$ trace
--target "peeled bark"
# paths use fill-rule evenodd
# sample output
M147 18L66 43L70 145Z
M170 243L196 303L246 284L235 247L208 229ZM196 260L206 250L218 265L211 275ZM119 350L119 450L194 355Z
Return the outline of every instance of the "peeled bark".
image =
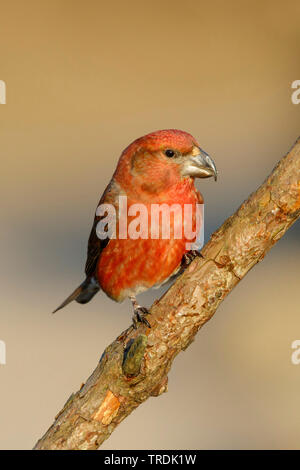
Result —
M131 326L106 348L96 368L83 387L76 393L72 395L56 418L54 423L36 445L35 449L65 450L70 449L97 449L110 435L118 424L136 408L151 396L158 396L167 390L167 376L175 356L192 342L197 332L213 315L222 301L255 264L262 260L267 252L284 234L300 215L300 137L291 150L278 164L267 179L213 235L202 251L202 257L196 258L159 301L155 301L151 308L151 314L147 318L151 325L151 329L141 324L136 331Z

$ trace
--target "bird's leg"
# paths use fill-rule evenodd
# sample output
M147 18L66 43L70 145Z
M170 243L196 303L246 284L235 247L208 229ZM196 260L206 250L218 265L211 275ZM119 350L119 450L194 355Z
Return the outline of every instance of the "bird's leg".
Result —
M143 307L138 304L135 296L129 296L130 300L131 300L134 311L133 321L133 325L136 330L137 327L139 322L144 323L147 327L151 328L151 326L147 319L146 320L146 315L150 312L146 309L148 308Z
M187 268L196 257L203 257L201 253L199 251L195 250L191 250L187 252L186 252L183 256L181 264L183 269Z

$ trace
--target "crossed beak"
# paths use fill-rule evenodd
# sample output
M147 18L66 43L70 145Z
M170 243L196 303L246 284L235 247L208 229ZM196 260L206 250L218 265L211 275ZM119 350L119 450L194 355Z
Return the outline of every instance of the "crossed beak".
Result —
M217 178L217 170L214 162L210 156L203 150L198 147L194 147L192 153L187 158L183 170L183 174L189 176L199 178L207 178L213 176L216 182Z

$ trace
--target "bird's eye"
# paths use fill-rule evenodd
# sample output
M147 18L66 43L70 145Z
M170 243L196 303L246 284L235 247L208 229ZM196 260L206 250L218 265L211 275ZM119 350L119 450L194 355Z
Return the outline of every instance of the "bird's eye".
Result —
M169 158L171 158L175 156L175 152L171 149L167 149L165 152L165 155Z

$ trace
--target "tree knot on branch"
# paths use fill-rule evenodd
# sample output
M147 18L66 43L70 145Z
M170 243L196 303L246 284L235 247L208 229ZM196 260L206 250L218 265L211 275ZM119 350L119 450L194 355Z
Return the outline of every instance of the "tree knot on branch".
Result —
M124 374L128 377L134 377L138 375L140 371L141 366L144 355L148 340L147 336L143 334L134 339L130 341L128 345L124 351L124 357L122 369Z

